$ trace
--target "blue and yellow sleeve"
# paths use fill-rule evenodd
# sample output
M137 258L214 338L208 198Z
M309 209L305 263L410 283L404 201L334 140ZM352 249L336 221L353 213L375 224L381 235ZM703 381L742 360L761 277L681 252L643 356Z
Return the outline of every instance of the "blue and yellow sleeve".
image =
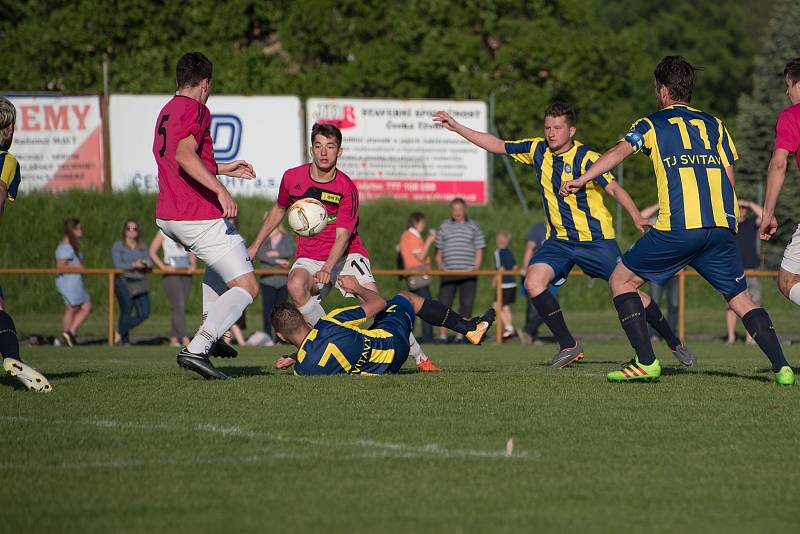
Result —
M590 150L583 162L583 169L581 169L581 174L583 174L600 158L600 154ZM616 180L611 172L608 172L594 179L596 183L605 189L611 182Z
M645 118L642 118L633 123L629 131L621 140L630 144L634 150L636 154L644 148L647 149L651 148L648 142L652 128L650 121Z
M5 184L8 199L12 201L16 199L21 178L19 165L16 159L12 154L5 152L0 152L0 180Z
M345 324L356 326L366 321L366 315L364 309L359 306L352 306L348 307L340 308L332 311L322 318Z
M507 155L516 161L523 164L530 165L533 163L533 155L539 142L543 140L540 138L530 138L514 141L505 141L505 150Z
M717 149L722 159L722 163L724 167L730 167L738 158L738 153L731 137L727 129L719 119L717 119L720 134L719 135L719 140Z

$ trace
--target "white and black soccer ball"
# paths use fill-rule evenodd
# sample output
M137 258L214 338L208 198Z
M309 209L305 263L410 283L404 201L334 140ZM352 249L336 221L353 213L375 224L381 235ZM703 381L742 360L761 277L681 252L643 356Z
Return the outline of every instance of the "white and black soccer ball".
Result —
M289 208L287 218L290 228L299 235L306 237L310 237L318 234L324 230L328 222L328 217L327 212L323 204L319 201L313 198L303 198L293 203Z

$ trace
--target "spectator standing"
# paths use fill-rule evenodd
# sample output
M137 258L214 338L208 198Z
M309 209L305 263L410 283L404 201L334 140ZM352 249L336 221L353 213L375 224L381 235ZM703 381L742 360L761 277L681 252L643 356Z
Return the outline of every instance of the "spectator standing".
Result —
M516 300L517 283L515 274L503 275L501 282L502 294L502 307L499 302L495 302L495 310L500 317L504 327L503 338L504 341L516 337L516 333L513 325L513 319L511 310L511 306ZM504 269L512 273L519 269L512 251L508 248L512 237L511 233L506 230L500 230L496 236L495 265L496 269ZM497 280L493 279L493 288Z
M150 312L149 291L149 284L145 274L150 269L148 251L140 237L140 227L137 221L133 219L128 219L123 227L122 239L114 243L112 247L112 257L115 267L126 272L115 277L115 294L120 307L120 316L118 326L118 337L114 342L126 345L130 343L129 332L148 318Z
M435 238L436 254L436 262L439 269L451 271L476 271L481 267L483 250L486 245L483 233L479 225L468 217L466 202L459 196L450 201L451 218L442 222ZM461 316L471 317L477 288L477 275L468 275L441 276L439 299L445 306L452 307L457 291L459 294L459 312ZM440 339L446 339L446 330L442 328L440 334ZM460 341L464 337L458 334L455 340Z
M545 223L540 222L532 225L528 232L526 246L521 267L521 279L523 283L522 294L527 297L527 293L524 288L524 278L532 258L536 249L542 245L546 239L547 231ZM526 317L524 326L519 332L520 338L523 344L528 344L534 342L539 342L538 329L544 322L530 299L526 298ZM558 295L558 289L556 285L550 283L548 290L556 299Z
M437 234L434 230L430 230L426 238L421 237L426 227L425 215L421 212L413 212L408 216L406 230L401 234L399 249L403 270L430 271L431 264L429 253L431 246L434 242ZM432 299L430 288L432 276L420 274L406 277L409 291L428 300ZM434 342L432 325L421 320L422 326L422 336L420 341L424 343Z
M289 269L290 261L295 256L296 248L295 239L287 234L282 225L278 225L262 243L258 249L256 257L259 261L262 268L273 269ZM260 278L260 283L262 299L262 315L263 331L272 338L270 315L275 304L286 302L288 298L288 291L287 287L288 277L284 275L265 275Z
M196 258L181 245L159 231L150 244L149 255L153 263L160 269L170 273L163 275L162 280L163 286L172 310L171 320L170 345L175 347L186 346L190 340L186 317L186 310L192 283L192 274L196 269ZM163 261L159 255L160 247L163 252Z
M62 337L65 343L72 348L76 343L76 333L91 312L92 306L90 296L84 286L82 275L78 273L62 273L56 275L55 282L56 288L63 298L65 306L62 322ZM63 221L64 236L55 249L56 268L83 268L83 254L79 242L82 235L82 230L79 219L70 218Z
M653 301L660 305L662 297L665 295L667 300L667 321L673 332L677 331L679 296L679 279L674 276L661 285L650 280L648 293ZM641 211L642 217L648 219L653 226L657 221L659 209L659 204L657 203L646 208ZM649 333L652 341L660 340L662 338L652 326L648 324Z
M749 200L739 199L738 231L735 237L735 242L745 270L760 268L760 261L758 253L758 231L762 221L763 212L761 206ZM755 304L761 306L762 296L760 279L756 277L746 276L747 291ZM727 331L726 342L730 344L736 342L736 334L735 330L737 315L728 307L726 314L726 323ZM755 344L753 339L748 332L745 338L746 344ZM753 212L748 215L748 211Z

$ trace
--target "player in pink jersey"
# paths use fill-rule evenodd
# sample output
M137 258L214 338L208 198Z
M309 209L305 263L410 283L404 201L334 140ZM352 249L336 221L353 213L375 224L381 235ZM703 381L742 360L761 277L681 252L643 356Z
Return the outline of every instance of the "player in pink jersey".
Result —
M790 154L794 154L800 168L800 58L795 58L786 65L784 72L787 89L786 93L792 105L781 112L776 125L776 136L773 153L769 164L763 213L759 233L762 240L769 240L775 232L778 224L774 215L777 202L783 184ZM782 293L795 304L800 305L800 226L799 224L785 250L779 272L778 285Z
M378 292L366 249L358 233L359 207L357 187L346 174L335 167L342 152L342 134L338 128L330 124L316 123L311 132L311 150L312 162L285 171L281 182L277 201L269 211L256 238L248 249L252 258L262 242L281 222L289 206L298 199L311 197L321 201L329 215L329 223L320 234L310 237L297 236L297 259L289 272L288 292L309 324L313 325L326 314L320 303L335 285L346 296L352 296L339 286L337 280L340 275L352 275L366 288ZM410 338L410 355L415 357L418 369L425 371L439 370L422 351L413 334Z
M220 164L215 162L210 131L211 115L205 104L209 98L213 66L202 53L192 52L181 57L176 68L177 93L160 111L156 124L153 152L158 168L159 190L156 208L156 223L163 232L205 262L207 268L203 283L204 322L189 344L177 356L178 365L196 372L207 379L227 379L226 375L214 367L209 360L209 356L235 357L237 353L220 339L258 294L258 286L244 241L235 228L225 219L237 215L237 205L217 176L221 174L248 179L256 177L252 166L241 160ZM213 278L221 278L225 284L222 289L214 289Z

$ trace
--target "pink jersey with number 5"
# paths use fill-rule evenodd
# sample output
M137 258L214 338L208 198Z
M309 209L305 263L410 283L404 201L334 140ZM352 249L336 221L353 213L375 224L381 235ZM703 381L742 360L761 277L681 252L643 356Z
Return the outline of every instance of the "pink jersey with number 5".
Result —
M158 169L158 185L159 189L156 207L156 217L160 219L185 221L218 219L222 217L222 209L215 193L195 180L180 167L175 158L176 150L179 142L191 135L197 144L197 153L207 170L216 176L217 169L210 132L211 115L207 107L199 101L177 94L162 109L156 122L153 150Z
M286 209L297 200L310 197L319 200L325 207L329 217L329 223L321 233L311 237L296 236L297 258L306 258L325 262L334 243L337 228L344 228L352 232L349 243L344 255L355 253L368 257L368 253L362 242L357 229L359 217L359 206L358 191L355 185L347 175L337 169L335 178L329 182L318 182L310 176L310 163L286 170L280 183L277 203Z

